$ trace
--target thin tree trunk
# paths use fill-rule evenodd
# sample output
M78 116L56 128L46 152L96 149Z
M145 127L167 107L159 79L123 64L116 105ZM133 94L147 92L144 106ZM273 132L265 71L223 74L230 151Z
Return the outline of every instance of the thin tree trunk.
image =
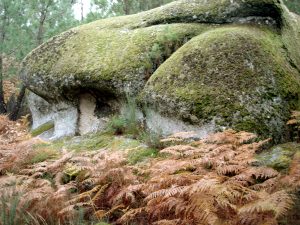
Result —
M42 12L42 14L40 18L38 31L37 36L37 44L40 45L43 43L44 33L44 26L45 16Z
M4 4L4 14L2 19L2 23L0 29L1 33L0 38L0 114L5 114L7 111L5 102L4 97L3 78L3 53L4 43L6 35L5 29L7 24L7 5Z
M130 5L128 4L130 4L129 0L124 0L123 3L123 8L125 15L129 15L130 13Z
M81 22L83 22L84 18L84 6L83 8L84 4L83 6L83 0L81 0L81 4L80 2L81 6Z
M0 53L0 114L3 114L7 112L6 109L6 105L4 99L3 81L3 56L1 51Z
M24 97L25 96L26 88L23 84L22 86L16 102L12 111L13 112L10 112L9 116L8 116L10 120L15 121L18 119L18 115L21 108Z
M44 26L47 16L49 7L50 7L52 3L53 5L53 0L49 0L45 6L45 8L41 11L41 15L39 19L39 26L37 36L37 45L41 45L43 43L44 39Z

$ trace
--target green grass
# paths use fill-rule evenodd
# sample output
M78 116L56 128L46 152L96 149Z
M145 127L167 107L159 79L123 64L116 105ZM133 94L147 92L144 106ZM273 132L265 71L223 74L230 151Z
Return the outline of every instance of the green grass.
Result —
M27 212L28 206L31 204L25 203L21 208L20 205L23 193L19 192L15 189L13 189L12 193L2 193L1 197L0 198L0 224L3 225L17 225L21 224L28 225L33 224L34 220L34 218L31 218Z
M105 148L113 151L116 150L122 150L139 147L143 144L138 140L127 138L123 136L115 136L111 134L105 133L94 133L96 134L91 134L78 137L74 137L72 138L68 137L63 139L47 143L42 143L34 145L34 150L41 151L47 149L51 151L60 151L64 148L70 151L80 152L87 151L92 151L101 149Z
M32 160L36 162L45 160L48 157L46 153L49 151L59 151L63 149L66 149L70 151L81 152L99 150L104 148L113 151L123 151L128 150L127 160L129 164L135 164L143 161L149 158L154 158L159 156L158 151L162 146L160 142L161 136L160 134L154 133L143 128L142 124L137 115L138 107L134 98L127 96L127 103L122 114L121 115L113 116L107 126L105 132L90 134L78 137L69 137L49 143L38 144L34 146L40 153Z
M128 153L127 159L129 164L133 165L143 161L150 158L155 158L159 157L159 151L157 149L147 148L139 148L134 150L133 150Z
M106 147L108 144L112 139L112 137L110 136L97 133L98 134L87 135L79 137L67 137L62 139L47 143L40 143L33 146L37 150L41 150L48 149L50 150L59 151L65 148L68 150L78 152L82 151L95 150Z
M31 164L33 164L45 161L49 159L53 159L57 157L58 156L58 152L52 149L48 149L47 148L40 150L36 150L30 155L29 162Z
M126 120L123 118L119 116L113 116L110 120L108 124L107 123L106 131L109 133L117 135L121 135L121 134L125 133L126 129Z
M139 136L139 139L143 142L150 148L157 149L161 149L163 148L163 144L159 141L162 139L162 135L160 133L156 133L151 131L146 130L146 131L141 132Z
M57 156L53 153L57 153L64 148L70 151L74 151L78 153L86 151L91 151L103 149L103 148L108 149L111 151L122 151L129 150L127 158L129 164L135 164L143 161L149 158L154 158L159 157L158 151L156 148L152 148L148 146L141 140L134 139L128 138L124 136L116 136L105 133L97 133L95 134L82 136L82 137L67 138L60 140L52 142L47 143L37 144L34 147L36 154L29 162L34 163L41 162L45 160Z

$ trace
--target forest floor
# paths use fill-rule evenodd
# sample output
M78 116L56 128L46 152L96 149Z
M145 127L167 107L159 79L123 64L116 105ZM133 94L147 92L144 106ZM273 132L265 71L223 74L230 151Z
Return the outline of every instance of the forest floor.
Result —
M152 149L142 142L131 138L103 133L65 139L53 142L46 142L37 138L32 138L28 132L26 119L15 122L8 121L5 116L0 116L0 225L41 224L45 225L64 224L152 224L161 225L226 224L230 225L253 224L300 224L299 204L300 170L300 152L295 153L289 169L281 172L269 167L264 166L259 163L256 156L268 146L270 140L259 141L254 134L230 130L212 135L203 140L192 139L193 133L189 132L176 134L160 141L162 149Z

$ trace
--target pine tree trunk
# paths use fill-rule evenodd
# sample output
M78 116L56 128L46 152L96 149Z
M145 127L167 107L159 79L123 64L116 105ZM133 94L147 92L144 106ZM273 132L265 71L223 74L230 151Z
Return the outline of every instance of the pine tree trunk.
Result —
M129 0L124 0L123 3L123 8L125 15L129 15L130 13L130 4Z
M37 37L37 41L38 45L41 45L43 42L43 31L44 33L43 29L44 29L43 25L44 21L42 20L41 20L39 25Z
M20 92L17 99L16 104L15 104L13 109L11 113L10 111L9 118L10 120L15 121L18 119L18 115L21 108L24 97L25 96L26 88L23 84L20 91Z
M81 22L83 22L84 18L84 7L83 0L81 0L81 4L80 2L81 6Z
M1 51L0 53L0 114L5 114L7 112L6 109L6 105L4 99L3 81L3 57Z

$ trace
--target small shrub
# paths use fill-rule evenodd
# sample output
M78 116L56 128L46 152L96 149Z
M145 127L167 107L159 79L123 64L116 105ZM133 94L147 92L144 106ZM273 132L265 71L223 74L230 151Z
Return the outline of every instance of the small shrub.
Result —
M113 116L109 122L106 129L109 133L112 133L116 135L128 134L133 136L133 138L137 138L137 137L143 128L142 129L142 124L139 120L137 116L137 106L136 101L135 99L131 97L127 97L127 102L125 106L124 110L121 114L117 116Z
M146 64L147 71L148 73L150 68L152 74L163 62L165 60L171 56L173 52L174 52L182 45L182 41L180 41L179 36L174 32L167 28L166 28L164 32L164 35L158 38L157 42L152 46L148 53L148 57L152 63L152 65ZM149 75L146 76L149 77Z
M113 116L109 122L107 126L107 131L116 135L120 135L125 133L126 127L126 121L123 117L119 116Z
M147 130L149 131L144 131L140 134L140 138L148 147L156 149L162 149L163 147L163 145L160 140L162 139L162 135L159 133L154 132Z
M137 115L138 107L135 98L128 96L127 97L127 104L125 105L125 109L122 116L124 119L126 123L126 133L132 135L136 138L142 129L141 120L140 122Z
M149 51L148 55L149 53L149 57L156 65L156 67L161 64L161 62L163 59L163 48L160 44L156 43L152 46L150 53Z

